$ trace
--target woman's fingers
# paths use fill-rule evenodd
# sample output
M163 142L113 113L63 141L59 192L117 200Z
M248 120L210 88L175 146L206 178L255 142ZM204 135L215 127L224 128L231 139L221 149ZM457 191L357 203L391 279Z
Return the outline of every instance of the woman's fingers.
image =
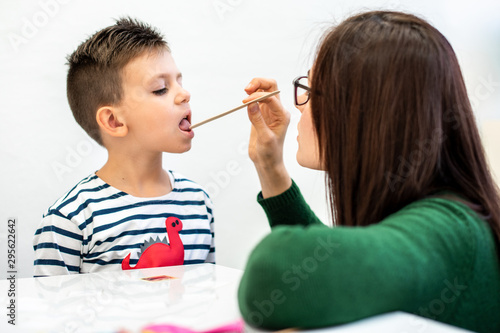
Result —
M249 95L255 92L260 91L264 91L271 92L277 90L277 84L276 80L272 79L264 78L253 78L250 82L245 89L245 90Z
M284 110L278 95L275 95L258 102L261 107L261 110L267 120L270 118L281 118L286 111ZM242 101L243 103L247 103L260 97L268 93L266 92L255 92Z
M263 121L259 125L265 125L278 136L284 135L289 123L289 112L283 108L278 94L265 99L255 104L255 109L256 114L253 119L256 121ZM277 82L273 79L261 78L254 78L246 88L246 92L250 94L243 102L246 103L250 102L270 92L262 90L270 90L274 91L278 90ZM249 106L249 117L251 117L251 109Z
M258 104L257 103L253 103L248 106L248 116L252 124L260 137L265 137L263 136L269 137L274 136L272 132L269 128L262 114Z

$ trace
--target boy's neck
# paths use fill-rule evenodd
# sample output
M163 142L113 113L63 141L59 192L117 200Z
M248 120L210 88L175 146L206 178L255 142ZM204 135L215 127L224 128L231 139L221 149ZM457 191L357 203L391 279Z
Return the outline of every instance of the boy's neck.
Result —
M118 155L110 153L107 162L101 169L96 172L97 176L110 185L124 192L137 197L156 197L165 195L172 191L172 185L168 173L163 169L162 162L162 154L147 158L143 156L141 158L128 156Z

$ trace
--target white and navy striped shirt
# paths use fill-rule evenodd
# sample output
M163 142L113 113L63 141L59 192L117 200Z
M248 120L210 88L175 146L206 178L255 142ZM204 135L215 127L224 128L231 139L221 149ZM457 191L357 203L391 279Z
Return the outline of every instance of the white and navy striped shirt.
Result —
M111 186L93 174L81 181L52 205L43 216L41 223L35 234L33 244L35 252L34 276L41 276L96 272L102 270L121 270L121 262L130 253L130 266L135 265L139 259L141 247L153 241L168 239L165 224L166 218L171 216L179 218L184 226L179 234L184 246L184 264L206 263L215 263L214 229L213 205L208 195L201 186L175 172L168 171L173 190L164 196L152 198L141 198L132 196Z

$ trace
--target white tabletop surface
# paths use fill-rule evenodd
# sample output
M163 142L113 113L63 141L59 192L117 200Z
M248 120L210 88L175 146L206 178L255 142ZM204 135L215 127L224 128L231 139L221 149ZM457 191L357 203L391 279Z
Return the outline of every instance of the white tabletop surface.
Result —
M241 318L237 303L237 288L243 271L212 264L191 265L64 276L18 279L16 289L16 327L7 324L8 280L0 280L0 304L3 309L0 324L0 332L55 332L59 333L82 332L118 332L121 328L133 333L140 333L141 329L149 324L174 324L200 331L230 323ZM458 333L466 331L428 319L402 312L395 312L370 318L353 323L335 327L304 331L318 333L379 333ZM163 276L172 277L153 281L143 280L147 277ZM246 326L245 333L264 332Z
M0 280L0 303L3 308L0 325L0 332L114 332L124 328L134 333L150 323L165 323L181 325L198 330L209 329L241 318L238 310L236 294L242 271L212 264L201 264L147 269L51 277L18 279L16 288L18 295L16 301L16 328L7 323L7 309L2 305L7 304L7 280ZM162 275L170 276L174 278L158 281L147 281L142 278Z
M432 320L404 312L393 312L369 318L352 323L334 327L311 330L301 331L300 333L380 333L462 333L471 332L459 328L448 325Z

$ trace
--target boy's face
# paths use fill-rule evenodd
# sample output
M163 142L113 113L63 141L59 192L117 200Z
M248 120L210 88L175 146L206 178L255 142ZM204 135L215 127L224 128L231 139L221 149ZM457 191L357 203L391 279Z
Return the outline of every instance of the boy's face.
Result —
M124 67L122 76L123 96L118 108L128 128L128 135L132 144L143 151L152 152L161 152L182 153L188 151L191 147L191 141L195 133L189 129L191 118L191 112L189 104L190 98L190 93L182 87L182 77L170 53L166 51L158 53L147 52L133 59Z

